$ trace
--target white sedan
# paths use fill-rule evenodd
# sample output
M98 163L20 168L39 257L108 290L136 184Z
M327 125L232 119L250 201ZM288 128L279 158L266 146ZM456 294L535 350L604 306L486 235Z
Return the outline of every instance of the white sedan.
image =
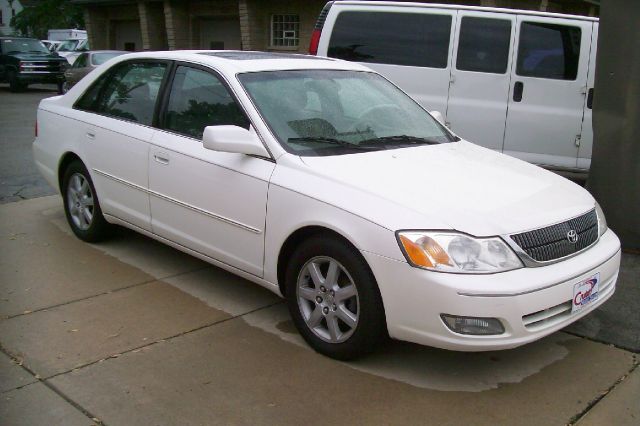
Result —
M92 243L106 237L113 224L126 226L257 283L286 298L296 328L315 350L338 359L351 359L373 350L387 337L438 347L474 351L512 348L543 337L579 319L606 301L614 292L620 259L620 244L590 193L551 172L459 139L400 89L366 67L338 60L257 52L175 51L121 55L90 73L65 95L43 100L38 109L33 156L44 177L61 192L69 225L78 238Z

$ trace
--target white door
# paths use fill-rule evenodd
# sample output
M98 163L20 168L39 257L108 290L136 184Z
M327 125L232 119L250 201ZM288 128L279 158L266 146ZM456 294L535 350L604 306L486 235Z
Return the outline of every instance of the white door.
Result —
M439 10L390 6L375 7L375 11L363 10L360 5L338 5L331 9L325 24L326 33L331 35L320 40L318 53L328 56L358 62L375 70L403 89L427 109L445 113L449 87L453 33L457 10Z
M586 21L527 16L517 16L516 60L513 65L503 152L536 164L571 168L575 167L578 150L576 139L581 134L583 107L585 100L592 25L590 21Z
M485 147L502 151L509 90L513 40L515 36L515 15L459 10L458 17L448 104L446 114L446 122L454 132L462 137Z
M262 276L267 195L269 179L276 164L269 160L240 154L217 152L205 149L201 140L204 127L211 125L233 124L248 127L248 121L225 87L216 76L204 70L179 65L176 71L163 120L161 125L165 130L155 133L149 155L149 184L151 195L152 228L154 233L256 276Z
M102 80L92 86L76 105L80 109L87 111L85 115L86 129L85 134L88 159L92 174L103 212L117 217L145 230L151 230L148 188L148 161L149 143L154 132L152 127L154 111L160 87L167 68L166 62L143 61L141 62L129 62L119 66L111 73L106 74L101 77L107 85L102 89Z
M589 67L587 81L587 95L585 99L584 112L581 135L578 152L577 165L578 169L588 170L590 167L594 134L593 129L593 115L592 111L594 94L596 59L598 32L598 24L594 22L592 34L590 54Z

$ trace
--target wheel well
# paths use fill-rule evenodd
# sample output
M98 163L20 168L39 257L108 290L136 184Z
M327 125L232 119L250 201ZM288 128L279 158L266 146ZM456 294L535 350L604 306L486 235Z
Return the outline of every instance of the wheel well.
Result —
M75 153L71 152L67 152L63 157L59 164L58 171L58 182L60 191L62 194L62 186L63 182L64 174L67 168L72 162L77 160L82 161Z
M334 238L342 241L357 250L349 240L337 232L321 226L307 226L297 230L288 237L280 250L277 265L277 275L278 285L281 293L284 297L286 288L285 281L285 275L288 262L296 248L305 240L317 234L323 234L328 238Z

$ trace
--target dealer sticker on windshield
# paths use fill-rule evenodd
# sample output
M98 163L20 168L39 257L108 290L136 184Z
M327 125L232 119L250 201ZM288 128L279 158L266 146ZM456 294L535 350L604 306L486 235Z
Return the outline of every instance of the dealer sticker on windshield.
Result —
M574 285L572 307L572 313L579 311L589 304L597 300L598 296L600 278L600 274L596 272L596 274Z

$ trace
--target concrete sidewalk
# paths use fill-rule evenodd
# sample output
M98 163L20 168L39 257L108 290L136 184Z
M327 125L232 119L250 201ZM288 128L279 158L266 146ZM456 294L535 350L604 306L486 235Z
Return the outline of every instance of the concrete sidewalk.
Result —
M312 352L296 333L282 301L264 289L193 258L127 230L122 230L109 242L92 246L76 239L67 227L58 195L0 205L0 366L0 420L1 425L105 424L109 425L314 424L568 424L592 425L601 423L638 424L639 381L636 356L631 352L562 332L516 350L485 353L456 353L393 341L381 352L359 362L340 363Z

